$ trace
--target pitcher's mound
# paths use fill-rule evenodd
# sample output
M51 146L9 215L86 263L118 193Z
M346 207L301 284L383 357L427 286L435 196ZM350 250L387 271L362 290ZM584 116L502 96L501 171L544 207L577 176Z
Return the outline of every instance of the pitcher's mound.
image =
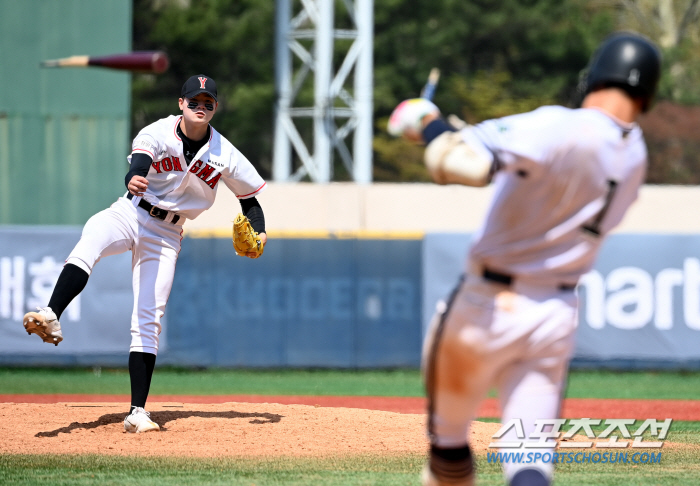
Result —
M350 408L336 408L268 403L244 403L230 402L218 404L150 403L147 408L153 420L161 426L161 432L131 434L124 432L123 423L129 407L122 403L63 403L49 404L27 403L0 403L0 454L78 454L82 453L157 456L313 456L366 453L425 453L428 447L424 414L407 414ZM478 451L485 449L501 425L494 423L473 422L470 441L473 448Z

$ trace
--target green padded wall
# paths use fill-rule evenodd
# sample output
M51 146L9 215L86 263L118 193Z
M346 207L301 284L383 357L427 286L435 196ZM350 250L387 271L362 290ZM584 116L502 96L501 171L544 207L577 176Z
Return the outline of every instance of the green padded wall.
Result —
M125 190L123 178L127 170L126 157L129 153L130 73L93 67L85 68L40 68L40 61L79 55L99 56L129 52L131 48L131 0L0 0L0 90L0 224L82 224L93 214L107 207Z

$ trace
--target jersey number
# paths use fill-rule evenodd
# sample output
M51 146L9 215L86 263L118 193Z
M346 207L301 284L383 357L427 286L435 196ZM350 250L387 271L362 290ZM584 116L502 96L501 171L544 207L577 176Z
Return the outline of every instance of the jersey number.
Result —
M608 180L608 189L605 198L604 206L601 209L589 223L583 226L583 230L595 236L600 236L600 225L610 207L612 199L615 193L617 186L617 182L613 180Z

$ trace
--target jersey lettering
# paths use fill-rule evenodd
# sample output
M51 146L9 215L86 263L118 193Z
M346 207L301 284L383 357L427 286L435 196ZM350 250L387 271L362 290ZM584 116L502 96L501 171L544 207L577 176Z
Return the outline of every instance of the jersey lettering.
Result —
M195 173L202 167L202 161L200 160L196 160L192 165L189 170L190 172Z
M153 161L152 165L156 172L160 174L160 173L174 171L178 171L182 172L183 170L178 157L167 157L160 161Z
M149 153L153 154L157 153L157 147L146 140L140 140L135 148L139 147L143 150Z
M208 165L207 165L196 175L201 179L205 181L214 172L214 168Z
M207 138L195 153L187 154L187 149L191 152L193 147L189 147L178 134L178 127L182 120L182 116L171 116L154 123L143 129L132 144L134 155L140 152L150 155L151 159L146 162L150 184L147 193L153 195L158 194L163 201L177 206L185 218L193 219L210 207L214 201L216 193L222 181L236 193L256 192L265 183L249 162L230 143L211 127ZM212 81L199 74L206 88ZM210 190L203 189L205 183Z
M617 182L613 180L608 180L608 189L605 198L604 205L591 222L583 226L583 230L595 236L600 236L601 232L600 226L609 208L617 187Z
M209 159L207 163L217 168L222 169L224 168L224 163L219 161L220 160L213 159L215 160Z
M218 182L221 176L221 173L219 173L208 181L206 181L206 183L211 189L215 189L216 185Z

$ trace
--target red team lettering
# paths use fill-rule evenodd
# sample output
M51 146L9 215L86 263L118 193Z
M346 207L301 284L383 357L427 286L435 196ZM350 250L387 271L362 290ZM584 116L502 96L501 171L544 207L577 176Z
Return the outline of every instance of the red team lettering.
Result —
M221 176L220 173L213 177L207 182L207 178L214 172L214 166L206 165L202 168L203 162L200 160L196 160L192 165L189 170L189 172L196 173L197 177L203 180L211 189L215 188Z
M202 161L200 160L196 160L192 165L189 170L190 172L195 173L200 169L201 169L202 163Z
M167 157L161 161L155 161L151 163L156 172L160 174L164 171L167 172L173 171L173 170L182 172L183 170L178 157L171 157L173 158Z
M197 175L199 178L205 181L209 178L214 171L214 167L210 166L211 165L206 165Z
M211 189L215 188L221 176L221 172L207 181L207 179L214 171L214 166L206 165L202 169L203 162L200 160L196 160L189 169L189 172L196 173L197 177L203 180ZM151 164L157 173L169 172L174 170L183 172L183 170L178 157L167 157L161 161L155 161Z
M212 189L214 189L219 180L221 176L221 173L219 173L208 181L205 181L208 186Z

